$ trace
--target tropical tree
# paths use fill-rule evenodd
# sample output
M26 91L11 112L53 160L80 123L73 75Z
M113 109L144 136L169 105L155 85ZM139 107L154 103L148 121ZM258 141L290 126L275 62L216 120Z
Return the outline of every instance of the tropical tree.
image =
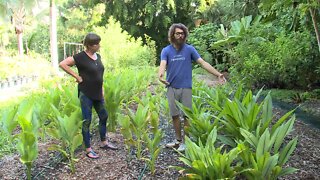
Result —
M169 27L172 23L183 23L190 28L194 28L194 24L193 20L195 19L196 12L201 11L212 5L215 0L153 0L155 1L146 0L132 1L134 0L122 1L111 0L107 1L98 0L90 1L84 0L81 2L88 2L82 4L82 7L93 7L99 3L105 3L105 13L99 25L105 25L108 21L112 15L117 21L121 22L122 28L135 37L143 37L143 41L146 42L147 40L144 35L146 34L154 40L159 50L168 43L167 38L167 31Z
M11 19L11 23L14 25L16 36L17 34L18 45L18 49L19 55L23 55L23 35L26 18L27 15L32 14L32 9L38 2L38 0L1 0L0 3L0 15L3 17L1 18L6 20Z
M277 16L278 15L282 13L278 13L284 10L290 9L296 13L300 13L300 17L303 21L300 22L304 23L307 21L303 20L309 14L311 18L312 22L312 26L313 26L317 41L319 50L320 53L320 37L317 17L320 15L316 13L319 12L320 5L320 1L318 0L303 0L299 1L295 0L285 0L281 1L273 0L261 0L261 2L260 6L263 11L264 9L264 11L265 16L270 17L268 18L274 20ZM296 14L293 18L294 23L296 22L295 17L297 17Z

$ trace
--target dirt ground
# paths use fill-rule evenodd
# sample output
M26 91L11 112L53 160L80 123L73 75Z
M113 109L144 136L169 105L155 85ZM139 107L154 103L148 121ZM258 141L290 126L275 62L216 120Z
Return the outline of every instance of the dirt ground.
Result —
M145 166L145 162L138 160L132 156L133 152L128 152L124 146L123 139L120 132L108 133L109 139L119 147L117 151L109 150L104 150L99 148L99 139L97 134L92 134L92 146L100 158L93 160L86 157L82 148L76 152L76 157L79 159L75 166L76 170L74 174L71 173L66 161L61 161L58 153L46 150L51 143L50 139L49 141L39 143L39 155L33 166L32 173L33 179L96 179L162 179L177 179L182 176L178 171L170 166L183 166L183 164L178 158L178 154L171 149L163 148L158 158L156 165L156 172L153 176ZM320 179L320 130L312 127L298 119L294 125L294 129L286 139L287 142L294 137L298 136L298 143L297 147L289 161L286 165L299 169L296 173L280 178L289 180L296 179ZM7 156L0 159L0 179L25 179L25 167L20 163L18 154ZM170 124L166 120L162 120L161 127L165 133L162 144L163 145L173 140L174 134ZM274 113L280 115L284 113L281 109L274 108ZM320 103L313 106L320 107Z

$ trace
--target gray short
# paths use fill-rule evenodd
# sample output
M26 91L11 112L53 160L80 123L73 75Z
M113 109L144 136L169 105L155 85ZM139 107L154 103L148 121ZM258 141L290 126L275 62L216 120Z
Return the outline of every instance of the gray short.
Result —
M169 104L170 112L171 116L176 116L180 114L180 111L175 102L175 100L176 100L181 103L185 106L191 109L192 109L192 89L188 88L181 88L175 89L177 88L168 87L167 92L167 96Z

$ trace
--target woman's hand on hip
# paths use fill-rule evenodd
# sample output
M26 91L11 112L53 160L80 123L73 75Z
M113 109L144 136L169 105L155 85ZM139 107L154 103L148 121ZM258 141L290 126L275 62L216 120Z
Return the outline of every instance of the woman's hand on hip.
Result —
M81 76L77 76L76 81L76 82L80 83L84 81L83 80Z

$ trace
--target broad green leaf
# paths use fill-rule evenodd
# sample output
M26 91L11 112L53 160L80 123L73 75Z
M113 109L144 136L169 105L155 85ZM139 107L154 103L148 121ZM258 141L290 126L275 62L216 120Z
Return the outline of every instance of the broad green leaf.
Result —
M288 160L291 154L295 149L297 144L297 137L292 140L281 150L279 160L279 165L284 165Z
M269 92L268 94L264 100L263 104L262 119L262 123L263 125L266 124L266 126L269 125L270 121L271 121L273 116L272 111L272 102L271 97Z
M279 175L280 178L280 176L284 176L290 174L291 174L297 171L297 169L295 168L290 167L288 168L283 168Z
M77 150L75 149L77 148L82 144L83 140L82 136L83 135L79 134L77 135L73 138L72 147L73 150Z
M256 150L256 153L257 159L262 156L267 152L270 152L271 145L270 142L270 134L268 129L262 134L263 135L259 138L258 143Z
M266 158L266 162L264 166L263 167L262 173L262 177L266 177L271 176L269 175L273 173L272 172L273 168L277 165L278 159L278 154L276 154L272 156L267 159Z
M258 138L256 138L253 134L248 131L244 129L240 128L240 131L241 133L244 137L245 141L246 141L252 145L253 147L257 148L258 144Z
M283 124L279 127L280 129L274 144L274 151L277 152L278 152L279 149L286 135L292 130L295 119L294 115L289 121L284 124Z
M288 112L277 121L276 124L275 123L272 127L271 133L272 135L276 128L277 128L282 124L283 124L284 121L287 120L288 117L292 114L293 114L293 113L295 110L295 109Z

